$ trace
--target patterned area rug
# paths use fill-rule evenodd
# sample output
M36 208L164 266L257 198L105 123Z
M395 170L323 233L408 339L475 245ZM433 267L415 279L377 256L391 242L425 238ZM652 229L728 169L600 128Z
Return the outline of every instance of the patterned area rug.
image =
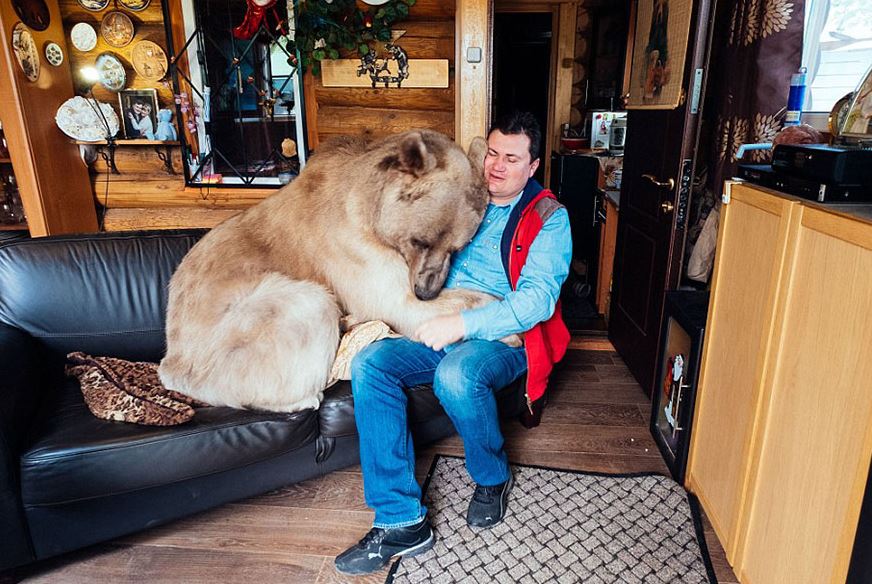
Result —
M625 583L717 583L705 545L696 500L670 478L655 474L609 475L513 465L515 482L506 519L490 531L468 528L464 518L473 487L462 458L436 456L423 490L437 538L436 547L420 556L402 559L393 566L386 582L401 583L559 583L582 582L586 584Z

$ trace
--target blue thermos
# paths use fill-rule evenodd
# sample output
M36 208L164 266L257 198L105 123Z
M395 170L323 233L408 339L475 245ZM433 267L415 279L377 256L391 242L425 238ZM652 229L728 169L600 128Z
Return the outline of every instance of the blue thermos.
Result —
M791 81L784 126L796 125L800 124L802 109L804 104L806 88L806 67L801 67L799 71L791 76Z

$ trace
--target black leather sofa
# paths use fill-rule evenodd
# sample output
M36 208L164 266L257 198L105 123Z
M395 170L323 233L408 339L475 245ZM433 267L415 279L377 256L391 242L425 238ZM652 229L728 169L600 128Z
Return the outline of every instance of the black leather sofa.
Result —
M0 571L157 525L227 502L262 493L358 462L358 447L349 383L341 383L329 389L320 408L291 414L262 413L214 407L200 409L191 421L178 426L152 427L96 419L85 406L77 381L63 376L64 355L73 351L138 360L159 361L164 351L164 320L167 284L180 259L205 231L193 230L67 236L0 242L0 543ZM410 389L410 426L419 446L455 432L428 386ZM513 416L524 408L523 379L499 392L500 413Z

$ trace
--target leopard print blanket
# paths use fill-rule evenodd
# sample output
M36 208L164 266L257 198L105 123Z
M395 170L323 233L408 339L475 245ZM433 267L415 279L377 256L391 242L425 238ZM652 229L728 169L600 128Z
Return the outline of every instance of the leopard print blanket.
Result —
M102 419L135 423L144 425L165 426L181 424L191 419L195 412L194 408L208 405L164 387L159 380L156 363L142 362L132 362L110 357L94 357L81 352L67 354L68 363L65 369L68 376L78 378L84 399L90 411L96 416Z
M157 373L158 364L149 362L133 362L111 357L94 357L79 351L67 354L68 363L65 369L67 376L76 377L79 381L84 399L90 411L99 418L147 425L164 426L181 424L191 419L195 412L194 408L209 406L180 393L166 388L162 384ZM327 388L341 380L350 380L351 363L355 355L369 344L382 338L399 336L381 321L368 321L349 326L342 337L332 369Z

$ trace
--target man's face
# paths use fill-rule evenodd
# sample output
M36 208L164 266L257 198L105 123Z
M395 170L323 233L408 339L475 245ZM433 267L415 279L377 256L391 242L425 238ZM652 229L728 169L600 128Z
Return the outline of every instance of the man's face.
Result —
M498 130L494 130L488 137L488 150L484 163L484 173L492 203L500 204L509 202L522 191L528 180L535 172L539 164L539 158L531 161L529 152L530 140L525 134L504 134Z
M141 115L142 111L142 105L139 103L134 103L133 108L132 107L133 111L136 115Z

